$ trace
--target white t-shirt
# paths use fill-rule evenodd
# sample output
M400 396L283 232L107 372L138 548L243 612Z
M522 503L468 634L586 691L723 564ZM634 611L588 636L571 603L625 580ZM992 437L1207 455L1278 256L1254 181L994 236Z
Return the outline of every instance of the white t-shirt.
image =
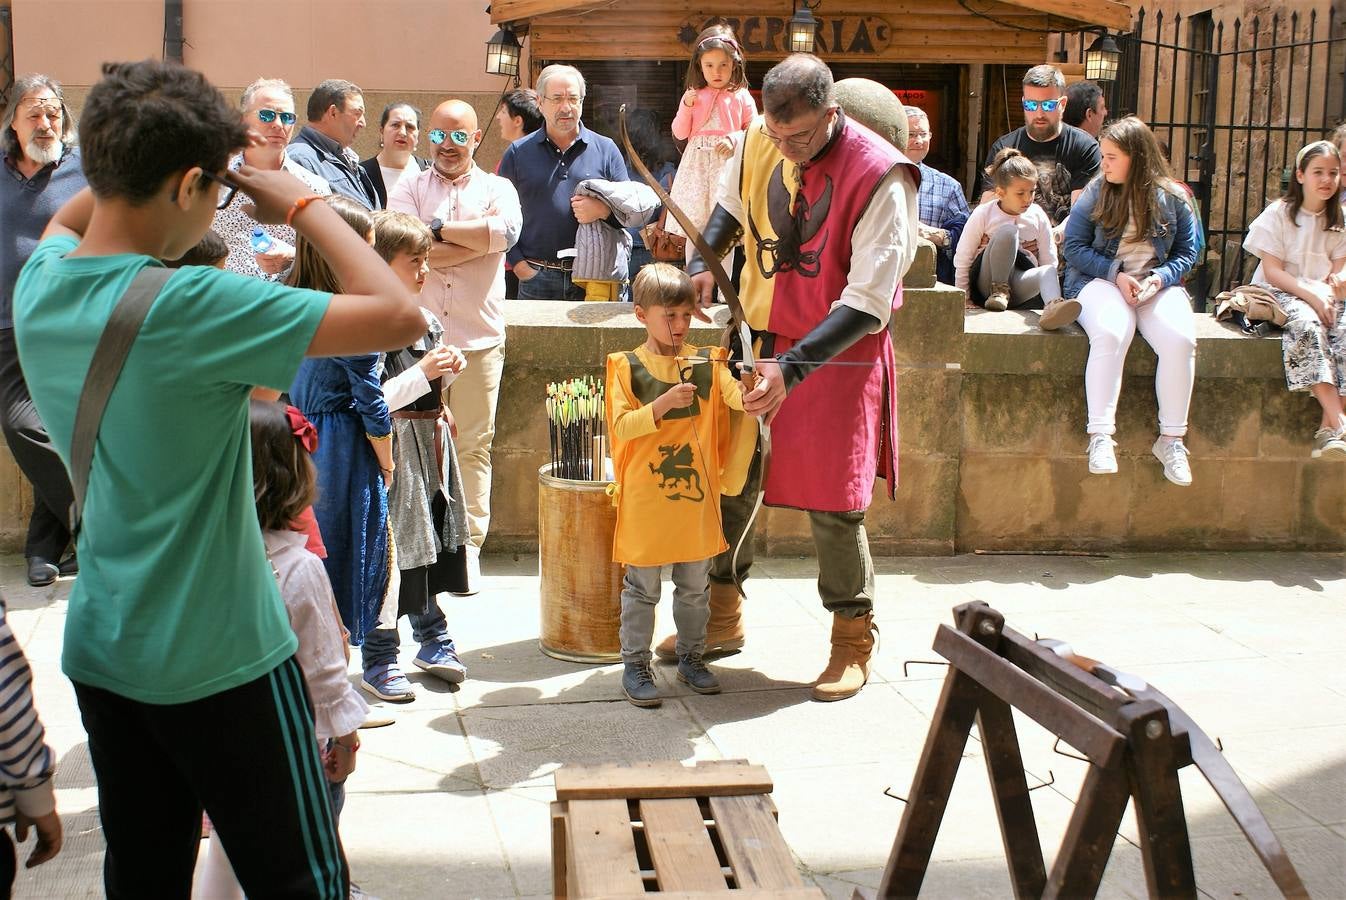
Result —
M1293 224L1288 218L1285 200L1278 200L1269 205L1250 225L1242 247L1256 256L1271 255L1281 260L1287 273L1295 277L1310 280L1323 281L1332 270L1331 260L1346 258L1346 230L1327 231L1324 227L1324 212L1310 213L1301 208ZM1253 283L1269 286L1260 263L1252 277Z
M386 167L380 164L380 168L387 195L391 195L393 189L401 178L407 175L415 175L421 171L420 167L414 156L408 158L407 162L401 169Z
M1136 278L1143 278L1149 275L1154 265L1156 258L1152 241L1147 237L1137 235L1135 218L1129 220L1118 247L1116 257L1121 260L1121 271Z

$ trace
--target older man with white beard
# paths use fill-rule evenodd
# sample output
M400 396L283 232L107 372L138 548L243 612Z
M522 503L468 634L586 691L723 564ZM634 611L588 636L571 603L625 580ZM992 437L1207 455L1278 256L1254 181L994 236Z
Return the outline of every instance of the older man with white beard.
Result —
M45 75L28 75L17 80L0 132L4 171L0 176L0 421L7 444L35 493L25 545L28 581L31 586L49 585L60 575L76 574L76 557L62 558L71 542L68 520L73 494L65 467L55 451L30 397L16 350L11 296L20 271L54 213L86 185L75 137L75 122L65 104L59 82Z

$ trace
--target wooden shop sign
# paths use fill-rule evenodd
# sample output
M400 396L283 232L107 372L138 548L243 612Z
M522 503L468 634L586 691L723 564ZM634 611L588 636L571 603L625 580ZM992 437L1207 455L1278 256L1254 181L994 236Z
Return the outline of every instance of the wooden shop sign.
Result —
M815 52L834 56L841 55L872 56L880 54L888 47L892 37L892 27L885 19L875 16L819 16L815 40ZM723 16L736 33L745 54L785 54L789 52L786 42L788 17L774 16ZM695 20L686 20L679 31L679 41L689 49L707 20L698 26Z

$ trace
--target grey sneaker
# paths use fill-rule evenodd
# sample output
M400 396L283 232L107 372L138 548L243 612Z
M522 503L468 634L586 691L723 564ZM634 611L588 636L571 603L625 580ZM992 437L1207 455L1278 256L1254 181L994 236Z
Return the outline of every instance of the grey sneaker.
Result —
M690 653L680 657L677 669L677 677L678 681L685 683L694 691L701 694L715 694L721 692L721 687L716 677L709 670L704 663L700 653Z
M1008 284L1004 283L993 283L990 295L986 298L985 307L988 311L1003 311L1007 309L1010 297L1010 289Z
M1118 472L1118 466L1115 453L1115 443L1109 435L1103 434L1094 434L1090 436L1087 452L1089 472L1093 474L1114 474Z
M646 708L659 707L661 703L650 666L648 662L632 663L624 663L624 671L622 679L622 689L627 699L636 706Z
M1320 429L1314 434L1313 447L1311 454L1311 458L1346 459L1346 431L1340 431L1334 432L1329 429Z
M1082 307L1079 301L1074 299L1059 299L1046 305L1040 316L1038 324L1041 330L1052 331L1071 323L1077 319Z
M1192 475L1188 459L1188 452L1181 439L1169 441L1158 438L1152 448L1152 453L1163 465L1164 476L1172 483L1179 486L1190 486L1192 482Z

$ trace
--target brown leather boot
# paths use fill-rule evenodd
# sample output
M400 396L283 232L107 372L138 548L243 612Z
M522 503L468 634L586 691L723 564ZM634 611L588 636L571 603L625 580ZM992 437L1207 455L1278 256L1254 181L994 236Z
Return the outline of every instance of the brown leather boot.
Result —
M710 615L707 625L705 645L702 656L707 659L728 655L741 649L745 644L744 632L741 620L741 597L735 584L710 583L709 609ZM661 661L678 662L676 647L676 633L667 637L657 645L654 652Z
M871 612L860 618L848 618L834 613L831 637L831 654L828 665L814 684L812 695L813 700L827 702L848 698L858 693L867 681L870 660L878 630Z

